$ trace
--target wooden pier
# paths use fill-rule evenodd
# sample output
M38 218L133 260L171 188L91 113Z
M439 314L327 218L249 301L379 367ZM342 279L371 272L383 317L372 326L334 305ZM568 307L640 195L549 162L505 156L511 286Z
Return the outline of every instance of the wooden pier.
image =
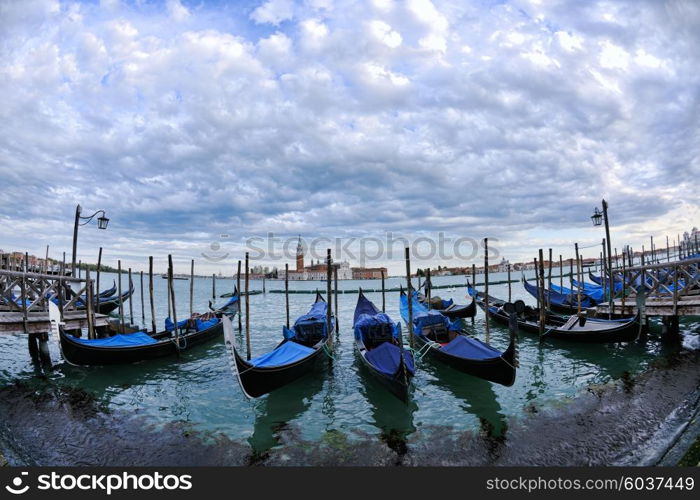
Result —
M622 284L622 288L612 293L612 300L595 308L595 313L599 318L611 315L633 316L641 311L642 326L646 327L648 317L662 317L664 333L678 336L678 322L680 317L691 316L700 316L700 258L694 257L671 262L650 264L614 270L613 275Z
M49 316L48 312L38 312L28 314L26 324L26 331L23 313L15 312L2 311L0 314L0 334L34 334L45 333L50 330ZM87 329L89 325L87 315L84 311L70 311L63 314L64 328L69 331ZM102 314L95 314L95 328L105 327L109 325L109 316Z

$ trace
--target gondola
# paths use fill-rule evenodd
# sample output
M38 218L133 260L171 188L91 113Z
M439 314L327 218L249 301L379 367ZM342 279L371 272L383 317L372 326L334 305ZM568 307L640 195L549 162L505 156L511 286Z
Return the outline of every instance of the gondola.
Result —
M335 318L331 318L331 332L327 332L326 319L327 304L317 291L316 300L308 313L298 318L291 329L283 328L283 340L274 350L247 361L236 349L230 322L226 321L225 330L226 343L234 356L236 376L245 395L250 398L259 397L293 381L312 371L318 360L326 357L321 354L327 351L326 343L335 330Z
M94 339L78 338L68 334L59 327L60 343L63 356L69 363L77 365L107 365L131 363L173 355L219 336L223 333L221 318L212 313L208 313L204 315L194 315L189 319L178 322L178 328L179 338L175 335L173 325L166 320L166 330L154 334L143 331L126 334L117 334L110 337Z
M569 291L572 293L562 293L552 290L544 290L544 294L545 300L552 311L569 315L577 313L579 309L578 304L578 291ZM597 302L590 298L585 293L581 293L581 308L584 309L597 306ZM529 283L523 276L522 282L527 292L537 299L538 296L538 287Z
M617 320L605 320L594 318L579 318L578 314L567 317L546 313L544 338L554 338L568 341L592 343L607 343L632 342L638 337L640 324L638 316ZM509 322L509 314L502 309L506 302L488 295L489 308L487 312L485 302L486 294L469 287L469 294L474 297L481 309L488 313L490 318L499 323L507 326ZM525 305L522 301L516 301L517 310L523 311L517 315L518 328L522 331L539 334L539 310Z
M438 311L428 309L417 301L414 292L413 303L413 320L414 340L419 351L427 350L436 360L443 362L462 372L509 387L514 384L516 375L516 334L512 331L508 348L502 352L479 340L468 336ZM400 308L403 319L408 323L408 298L403 288L400 293Z
M473 299L469 304L463 305L455 304L452 299L448 300L441 299L440 297L431 297L429 306L427 297L421 293L417 293L417 300L422 304L431 309L437 310L446 316L451 320L474 317L476 313L476 303Z
M353 322L356 352L364 365L373 376L393 394L403 402L408 402L410 382L415 373L415 363L411 353L403 349L400 323L394 323L388 315L378 310L372 302L366 298L360 289Z

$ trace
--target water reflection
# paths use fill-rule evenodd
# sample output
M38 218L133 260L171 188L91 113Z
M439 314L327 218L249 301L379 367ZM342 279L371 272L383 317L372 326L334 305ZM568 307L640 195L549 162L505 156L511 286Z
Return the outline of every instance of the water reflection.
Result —
M275 390L257 402L256 407L257 416L253 428L253 432L248 441L256 455L260 455L280 444L280 436L283 431L290 429L290 422L298 418L310 408L314 396L320 392L323 387L324 379L320 370L316 371L292 383Z
M417 408L415 401L409 395L409 403L404 403L392 394L380 383L373 377L365 365L359 359L356 353L353 367L358 371L361 378L359 388L361 394L370 406L373 426L379 430L379 438L401 457L407 453L407 438L416 431L413 415Z
M487 438L501 440L505 437L507 430L507 418L498 400L492 383L482 379L466 375L442 364L425 363L420 367L434 378L431 383L451 393L460 403L461 408L467 413L475 415L479 420L481 434Z

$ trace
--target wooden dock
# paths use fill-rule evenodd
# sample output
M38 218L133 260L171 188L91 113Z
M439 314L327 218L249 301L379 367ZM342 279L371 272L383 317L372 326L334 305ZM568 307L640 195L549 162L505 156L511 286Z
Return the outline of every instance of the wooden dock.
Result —
M680 296L675 304L672 297L666 298L651 298L646 301L644 308L646 316L700 316L700 296ZM634 300L626 300L624 306L621 299L614 300L613 310L615 314L619 314L627 316L634 316L637 312L637 306ZM595 309L598 315L603 317L608 314L609 308L608 304L600 304Z
M19 312L0 312L0 334L21 334L25 333L32 334L47 333L50 329L49 315L48 312L41 312L31 313L27 315L27 331L25 332L24 326L23 313ZM76 330L88 328L88 317L85 311L65 311L63 317L64 325L65 330ZM108 326L110 316L102 314L95 314L95 328Z

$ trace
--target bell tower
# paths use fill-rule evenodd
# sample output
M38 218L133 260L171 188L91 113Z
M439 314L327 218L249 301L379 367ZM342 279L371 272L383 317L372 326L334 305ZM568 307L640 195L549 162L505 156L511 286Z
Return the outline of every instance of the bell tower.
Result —
M301 240L300 235L299 236L298 243L296 251L296 270L299 271L303 271L304 267L304 259L303 248Z

